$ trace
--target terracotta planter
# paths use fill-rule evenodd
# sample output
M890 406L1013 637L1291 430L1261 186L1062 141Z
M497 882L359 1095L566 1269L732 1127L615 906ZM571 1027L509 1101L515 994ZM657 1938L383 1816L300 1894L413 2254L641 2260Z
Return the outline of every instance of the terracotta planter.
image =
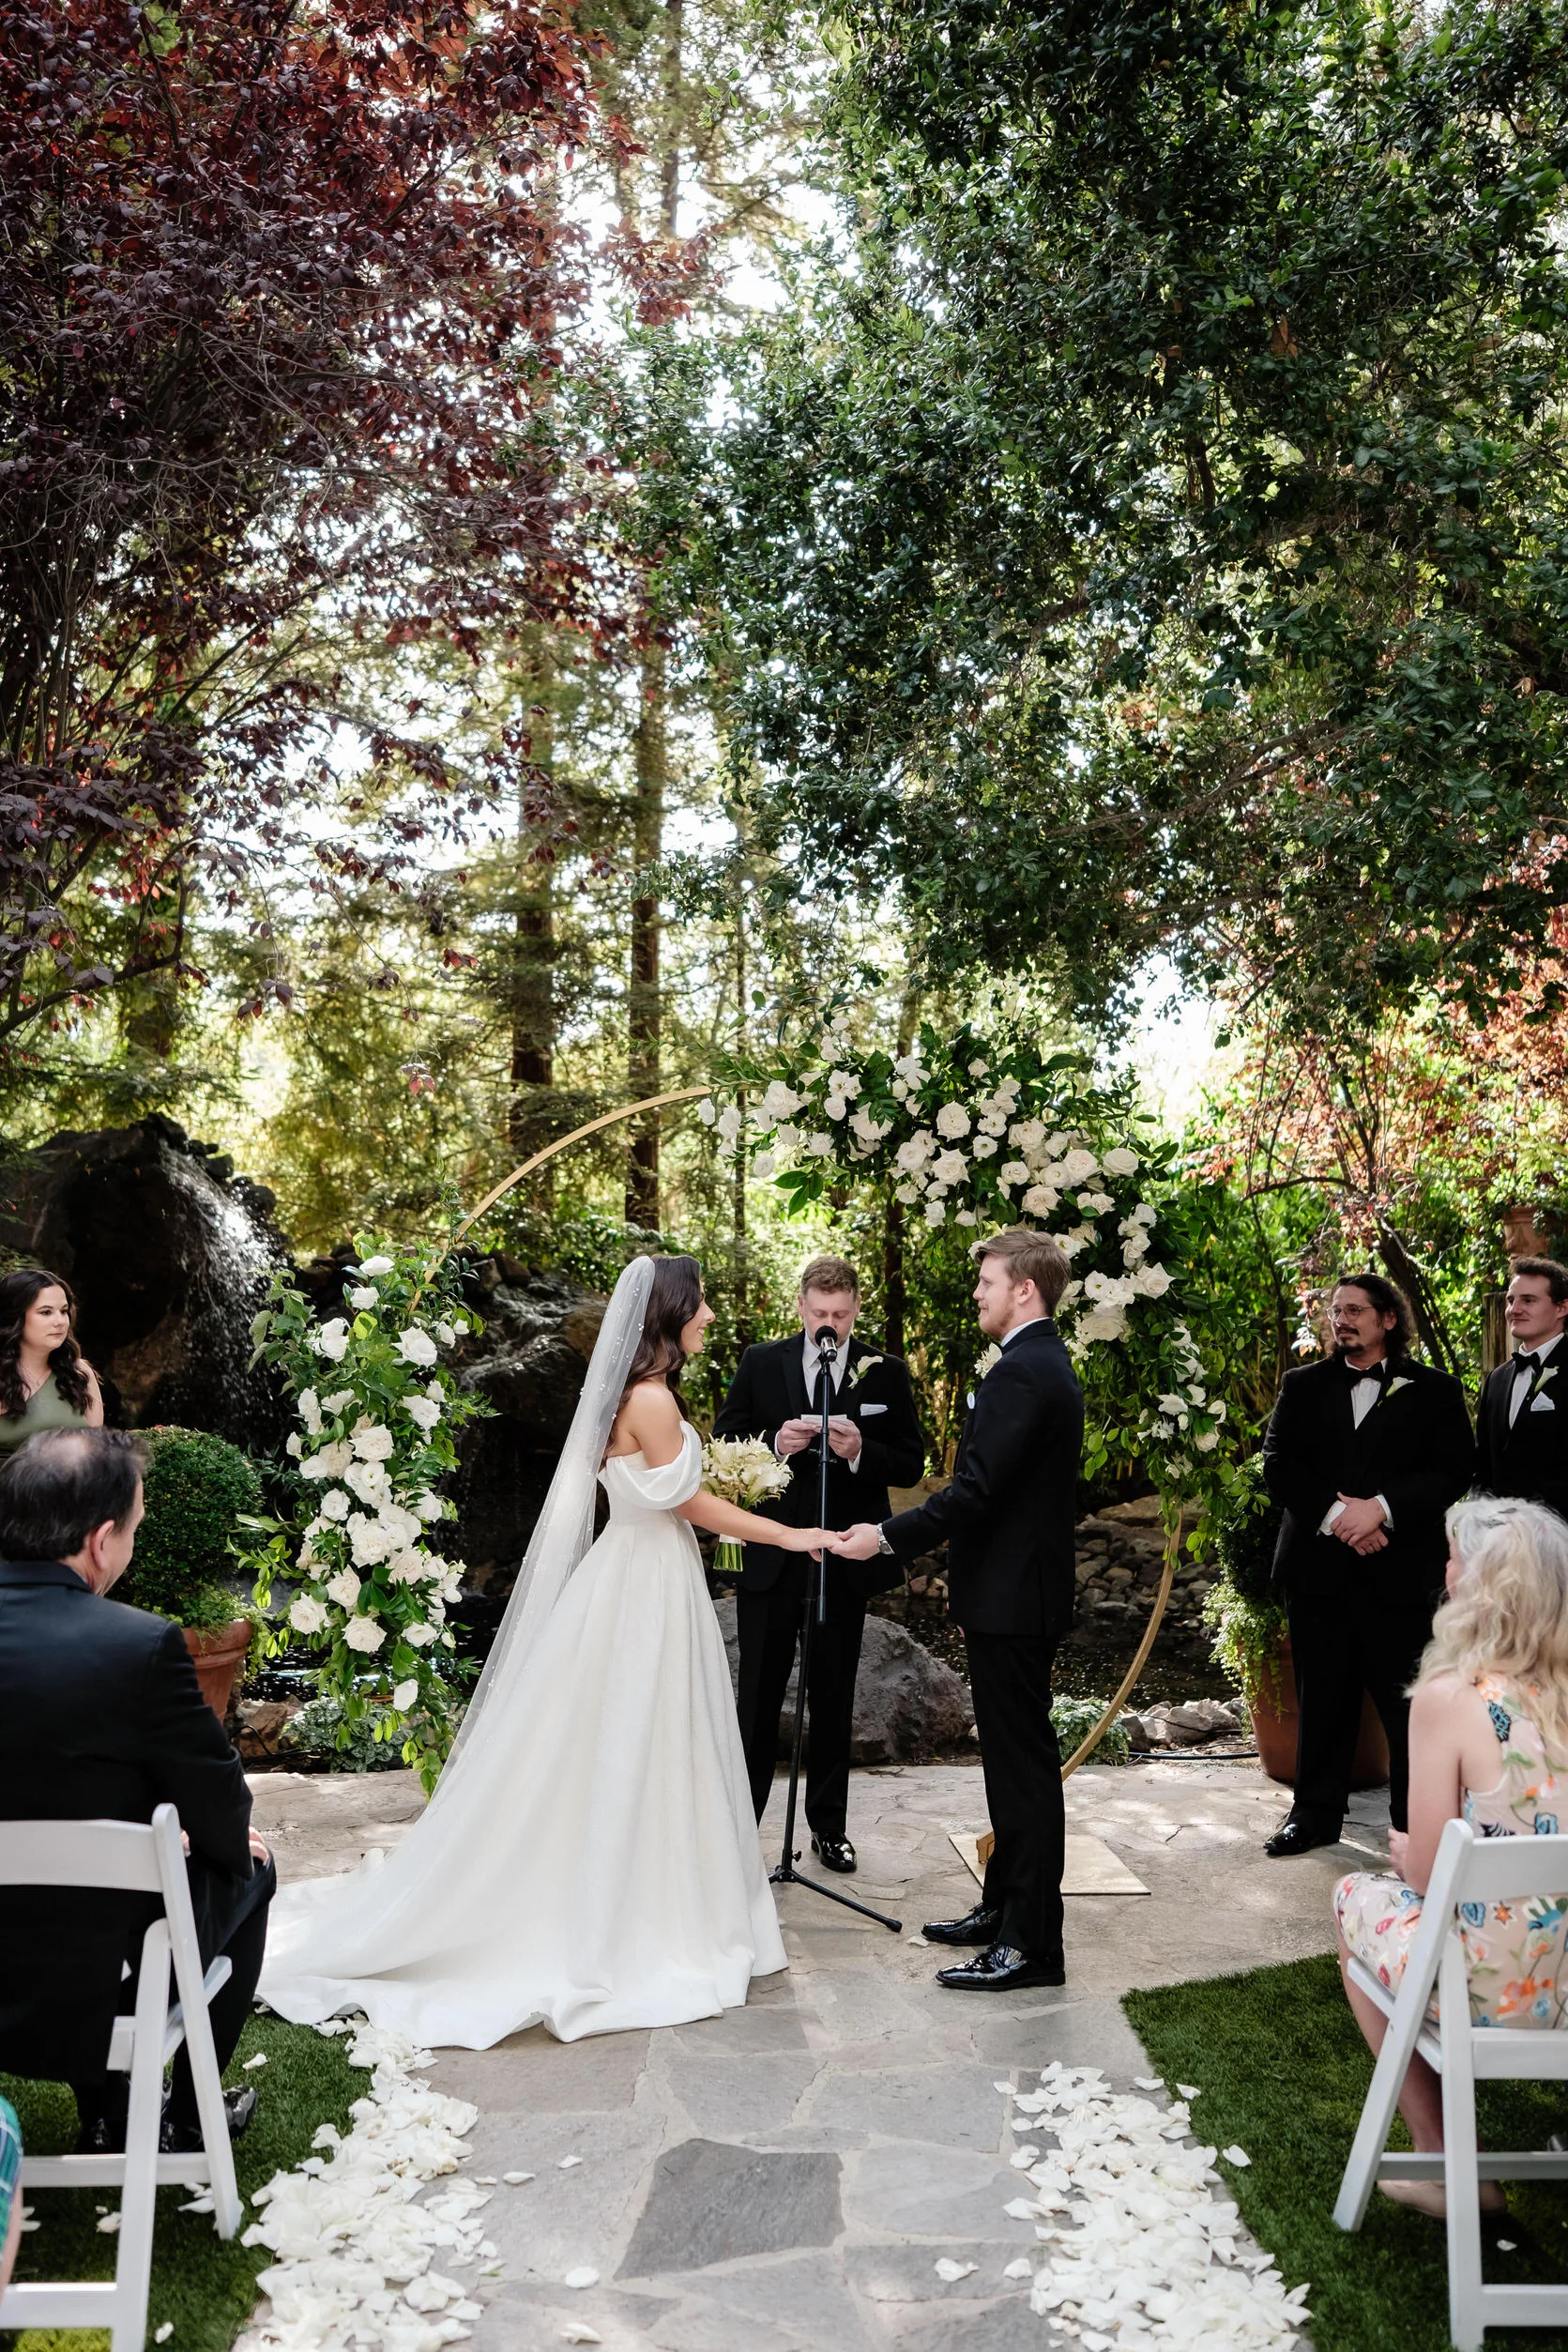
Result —
M1276 1782L1293 1786L1296 1767L1299 1719L1288 1638L1281 1635L1274 1657L1256 1687L1246 1691L1261 1769ZM1387 1783L1390 1766L1386 1735L1371 1699L1363 1693L1362 1722L1352 1774L1352 1788L1371 1788Z
M183 1628L186 1643L191 1657L203 1694L221 1723L226 1719L235 1682L251 1642L253 1629L249 1619L238 1619L220 1627Z

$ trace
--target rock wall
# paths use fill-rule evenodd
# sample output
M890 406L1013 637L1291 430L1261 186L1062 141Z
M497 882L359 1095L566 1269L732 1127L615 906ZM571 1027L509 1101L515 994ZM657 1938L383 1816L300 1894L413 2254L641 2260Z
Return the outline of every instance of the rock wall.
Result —
M851 1762L862 1764L914 1759L954 1747L966 1739L974 1722L968 1686L903 1628L876 1616L867 1618L857 1683L851 1745ZM736 1600L731 1596L715 1603L729 1657L733 1684L738 1685L738 1650ZM799 1675L798 1665L788 1685L781 1724L779 1757L786 1761L792 1751Z
M104 1382L111 1419L134 1428L175 1422L216 1431L257 1453L277 1444L287 1427L282 1401L266 1369L249 1370L249 1326L276 1268L288 1262L287 1242L275 1224L271 1191L234 1173L232 1161L159 1114L125 1128L63 1133L0 1170L0 1246L13 1261L41 1264L69 1280L78 1298L80 1344Z

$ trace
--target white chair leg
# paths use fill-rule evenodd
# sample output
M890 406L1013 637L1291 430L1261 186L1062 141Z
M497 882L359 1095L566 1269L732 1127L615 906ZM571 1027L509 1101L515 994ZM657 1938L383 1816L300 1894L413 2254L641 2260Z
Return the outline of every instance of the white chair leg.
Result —
M1402 1997L1390 2017L1332 2217L1338 2227L1350 2233L1361 2230L1376 2181L1378 2161L1387 2146L1399 2098L1424 2017L1424 2004L1408 2003Z
M145 1941L137 1991L135 2045L130 2077L125 2148L125 2170L117 2243L115 2312L111 2352L144 2352L151 2268L163 2083L161 2056L170 1987L170 1954L166 1925L157 1921Z
M234 2237L243 2212L236 2184L233 2149L207 2009L203 2002L184 2014L185 2038L200 2124L208 2162L217 2234L225 2240Z
M1484 2338L1482 2258L1477 2135L1468 1978L1459 1937L1448 1937L1439 1974L1440 2029L1443 2059L1442 2085L1451 2340L1457 2352L1483 2352Z

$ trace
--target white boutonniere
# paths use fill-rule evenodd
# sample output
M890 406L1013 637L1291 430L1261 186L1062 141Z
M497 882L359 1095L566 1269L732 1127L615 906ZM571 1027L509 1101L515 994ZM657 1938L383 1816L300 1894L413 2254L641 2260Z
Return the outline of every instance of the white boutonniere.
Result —
M1555 1362L1543 1367L1538 1374L1535 1385L1536 1394L1549 1382L1554 1379L1560 1367Z
M1398 1376L1392 1380L1387 1385L1386 1396L1391 1397L1400 1390L1411 1386L1412 1382L1408 1376Z
M978 1361L974 1368L973 1378L977 1386L1002 1358L1003 1351L999 1344L994 1342Z
M859 1360L850 1369L848 1385L852 1391L858 1387L860 1382L867 1373L884 1361L882 1355L868 1355Z

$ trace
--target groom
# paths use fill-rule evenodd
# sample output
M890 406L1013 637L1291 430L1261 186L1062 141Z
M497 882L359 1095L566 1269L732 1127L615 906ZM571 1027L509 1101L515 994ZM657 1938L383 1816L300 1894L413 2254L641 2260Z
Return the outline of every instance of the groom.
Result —
M1058 1742L1051 1722L1051 1668L1073 1612L1074 1503L1083 1433L1083 1397L1066 1349L1050 1317L1069 1279L1068 1259L1055 1242L1036 1231L1014 1227L973 1245L980 1327L1002 1352L971 1395L951 1483L918 1508L874 1524L859 1524L833 1547L849 1559L868 1560L880 1552L900 1563L948 1541L950 1611L963 1628L994 1843L980 1902L961 1919L927 1924L922 1932L933 1942L982 1947L977 1959L938 1971L938 1982L951 1989L999 1991L1064 1983L1062 1878L1065 1825Z
M714 1428L716 1438L764 1438L793 1469L790 1487L768 1510L790 1526L820 1525L820 1427L822 1366L815 1335L830 1325L839 1343L831 1376L827 1525L846 1527L859 1512L889 1510L888 1487L914 1485L923 1470L925 1444L903 1359L869 1349L852 1336L860 1304L859 1275L846 1259L825 1255L813 1259L801 1272L797 1306L799 1326L784 1339L746 1349ZM868 1596L901 1581L897 1569L859 1570L828 1555L823 1560L828 1622L813 1627L805 1808L814 1850L830 1871L853 1872L857 1858L845 1828L855 1688ZM809 1584L806 1559L762 1544L746 1544L738 1592L739 1662L738 1709L754 1804L760 1821L772 1788L784 1698L795 1659Z

